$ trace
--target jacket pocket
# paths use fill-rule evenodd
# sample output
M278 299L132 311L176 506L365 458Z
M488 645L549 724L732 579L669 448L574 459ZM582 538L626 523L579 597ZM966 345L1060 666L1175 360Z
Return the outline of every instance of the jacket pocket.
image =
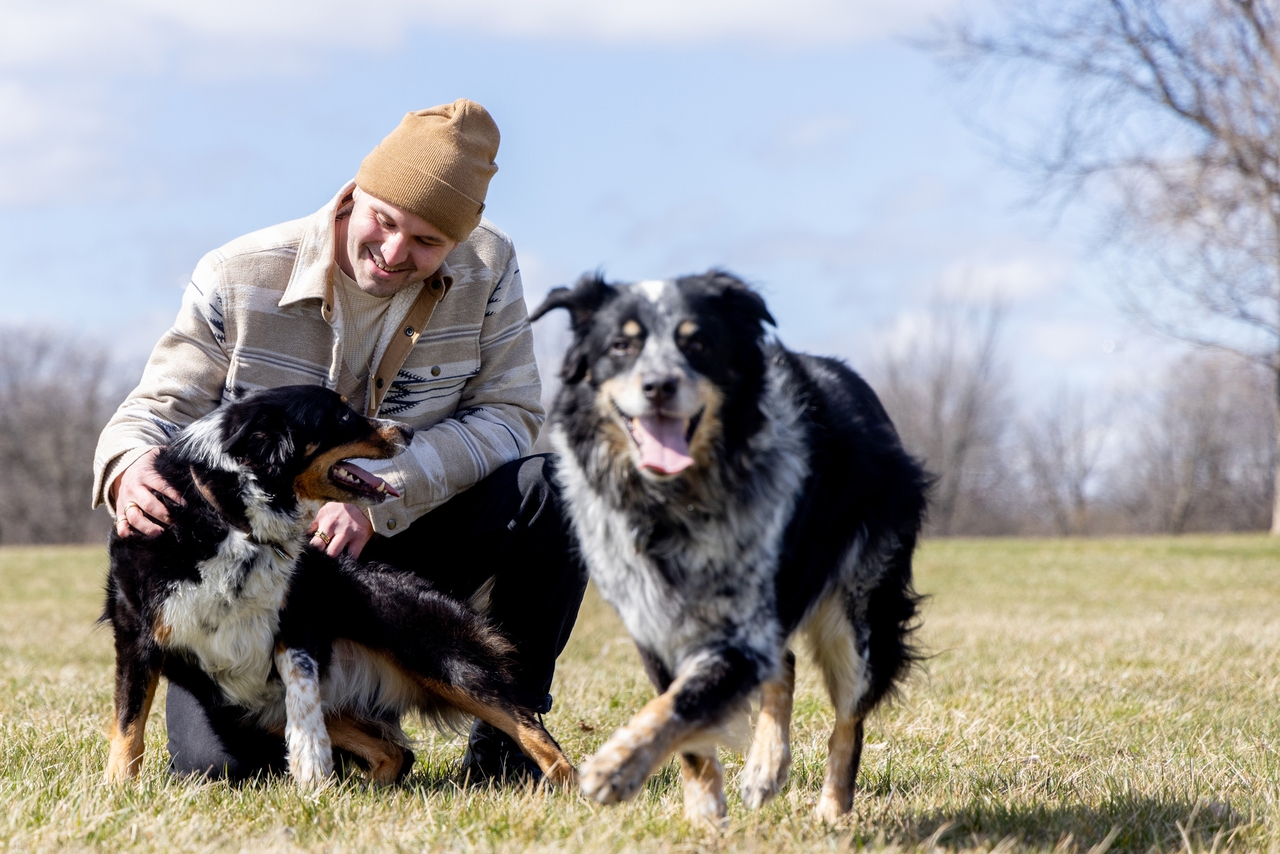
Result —
M445 347L424 349L422 353L412 352L393 380L379 410L380 417L411 419L425 418L434 421L452 414L460 398L466 382L480 371L481 360L478 338L465 341L451 342Z

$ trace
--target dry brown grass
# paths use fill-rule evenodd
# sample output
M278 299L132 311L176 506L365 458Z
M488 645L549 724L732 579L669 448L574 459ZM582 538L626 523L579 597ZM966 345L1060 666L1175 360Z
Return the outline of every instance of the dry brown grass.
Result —
M98 549L0 549L0 805L0 845L9 849L252 850L691 850L800 851L844 849L1061 850L1280 850L1280 543L1261 536L1111 540L958 540L929 542L918 559L919 588L929 594L921 640L932 656L910 682L901 700L872 717L855 811L840 828L819 827L808 815L818 791L830 715L812 669L802 664L794 734L796 758L790 783L776 802L749 814L731 794L729 829L717 833L683 821L677 772L668 765L633 804L604 809L569 793L460 788L455 775L462 741L418 729L420 764L404 787L374 792L348 781L305 795L279 779L242 787L172 781L164 771L163 706L152 715L145 772L136 787L112 788L101 783L112 663L108 632L95 626L106 556ZM651 695L625 631L592 591L561 665L548 726L578 761ZM729 753L726 760L732 785L742 758Z

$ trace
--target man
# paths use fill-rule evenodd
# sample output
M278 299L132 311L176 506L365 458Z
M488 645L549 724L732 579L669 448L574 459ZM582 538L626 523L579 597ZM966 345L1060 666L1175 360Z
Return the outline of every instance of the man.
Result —
M332 502L318 511L312 544L335 556L345 552L418 573L452 596L467 598L493 577L489 616L514 643L517 680L533 707L548 710L555 659L568 639L585 587L585 573L570 547L545 457L527 457L544 415L519 271L511 240L481 217L499 143L498 129L483 106L463 99L409 115L362 163L355 179L314 215L238 238L199 261L175 324L156 345L141 380L103 431L95 457L94 501L111 507L119 536L154 536L170 519L158 493L180 502L182 497L154 471L153 457L175 432L234 396L258 388L311 382L339 391L358 410L404 421L417 431L409 450L392 460L368 464L402 494L368 511ZM241 725L238 712L214 696L202 697L170 685L166 708L171 766L176 772L240 778L285 766L282 738ZM508 737L477 720L463 763L472 780L538 773Z

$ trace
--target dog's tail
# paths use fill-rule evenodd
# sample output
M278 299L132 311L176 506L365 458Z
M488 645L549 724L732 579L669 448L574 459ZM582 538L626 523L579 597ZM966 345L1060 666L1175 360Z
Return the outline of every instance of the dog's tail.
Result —
M435 724L450 728L465 723L466 715L459 716L435 699L466 696L486 705L498 702L526 705L512 678L511 658L515 648L479 613L489 607L493 583L489 580L464 603L437 590L429 583L413 574L375 564L346 567L349 578L357 583L372 617L365 630L371 635L362 641L387 652L425 689L425 704L417 709Z

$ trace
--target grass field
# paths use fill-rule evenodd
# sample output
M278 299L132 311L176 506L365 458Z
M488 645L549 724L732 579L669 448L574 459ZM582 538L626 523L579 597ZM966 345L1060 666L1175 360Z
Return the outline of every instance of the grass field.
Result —
M611 809L589 804L573 793L460 788L455 774L463 741L417 729L419 765L403 787L375 792L348 780L307 795L278 779L241 787L173 781L164 772L163 706L152 712L145 769L138 786L116 789L101 783L112 666L109 632L95 626L106 557L100 549L0 549L0 846L7 849L250 850L676 850L821 851L863 847L878 850L1237 850L1280 850L1280 543L1258 535L1169 539L932 541L917 561L918 588L930 596L920 637L932 657L911 679L900 701L872 716L853 814L840 828L817 826L809 814L819 788L830 715L812 667L802 659L794 732L795 760L789 785L774 803L748 814L731 789L729 828L718 832L684 822L675 765L660 772L636 802ZM652 695L628 639L613 614L591 593L561 664L548 726L577 762ZM742 764L740 755L725 755L731 788Z

